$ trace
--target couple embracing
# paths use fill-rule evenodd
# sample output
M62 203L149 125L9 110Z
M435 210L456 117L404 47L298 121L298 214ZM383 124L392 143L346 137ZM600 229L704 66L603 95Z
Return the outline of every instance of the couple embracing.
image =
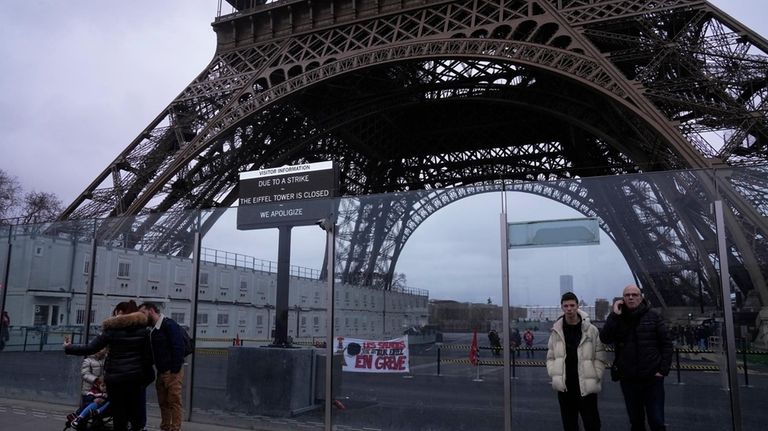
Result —
M160 430L177 431L181 429L182 412L181 395L183 372L184 347L183 330L177 323L161 314L158 306L152 303L145 303L138 307L134 300L118 303L111 317L104 321L102 327L103 331L86 345L74 345L65 339L64 350L66 354L87 356L109 347L104 366L104 380L111 399L114 431L127 430L129 422L132 430L143 430L146 425L146 396L145 389L155 378L155 370L157 370L156 386L162 419Z

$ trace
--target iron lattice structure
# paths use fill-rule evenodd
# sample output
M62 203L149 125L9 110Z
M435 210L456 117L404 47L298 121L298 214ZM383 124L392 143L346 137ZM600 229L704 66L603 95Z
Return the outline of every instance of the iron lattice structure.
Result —
M170 253L188 253L188 234L196 220L183 210L231 206L236 200L238 172L292 163L334 160L341 166L342 194L355 197L342 203L338 271L343 280L388 287L402 246L421 222L444 205L472 194L505 188L548 196L600 220L604 229L619 246L635 274L659 304L678 305L715 302L717 287L714 221L705 203L723 195L727 208L733 285L742 298L752 292L766 305L768 176L759 169L733 171L712 169L763 164L768 160L768 42L704 0L471 0L290 0L275 2L228 0L235 12L215 19L218 48L209 66L157 116L63 213L64 220L139 215L128 223L112 222L104 224L104 237L120 237L134 246ZM687 170L675 175L653 176L652 171ZM375 200L363 197L375 193L394 193ZM216 212L210 212L204 226L214 224ZM597 182L587 180L593 176L608 176Z

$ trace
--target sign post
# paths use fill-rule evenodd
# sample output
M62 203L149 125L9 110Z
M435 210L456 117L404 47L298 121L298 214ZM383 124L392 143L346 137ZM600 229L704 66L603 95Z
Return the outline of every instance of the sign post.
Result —
M338 171L334 163L330 161L278 167L240 173L239 202L237 216L237 230L272 228L279 228L278 260L275 313L275 331L272 347L289 347L288 328L291 230L293 226L319 224L334 216L334 199L338 193Z

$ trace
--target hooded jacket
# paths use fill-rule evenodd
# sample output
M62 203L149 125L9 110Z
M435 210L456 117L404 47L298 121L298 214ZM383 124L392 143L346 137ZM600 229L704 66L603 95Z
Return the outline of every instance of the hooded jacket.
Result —
M147 324L147 318L141 311L128 314L110 317L104 321L102 325L103 331L87 345L70 345L65 348L65 354L84 356L93 354L105 347L109 346L109 352L106 358L104 367L105 381L108 387L113 384L117 384L129 382L140 382L147 384L155 379L152 369L152 359Z
M88 356L83 361L81 365L81 375L82 379L81 392L84 395L88 394L97 379L103 379L103 369L105 358L99 359L93 356Z
M580 395L584 396L600 392L602 377L606 364L606 354L604 346L600 339L598 329L590 321L588 314L580 310L576 310L581 317L581 329L582 335L577 350L578 361L577 361ZM552 379L551 383L554 390L561 392L566 392L566 365L565 361L566 351L566 345L563 327L564 317L561 316L553 325L549 338L546 364L548 374Z
M616 363L620 371L621 379L635 380L653 378L657 372L664 376L668 375L670 370L673 351L673 345L665 324L661 316L650 308L644 299L635 310L625 309L620 315L610 312L600 336L601 340L607 344L614 344L616 351Z

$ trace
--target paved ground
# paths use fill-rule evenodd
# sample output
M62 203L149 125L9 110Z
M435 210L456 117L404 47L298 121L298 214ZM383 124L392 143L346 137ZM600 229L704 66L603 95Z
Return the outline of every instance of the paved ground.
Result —
M343 373L340 392L335 396L346 407L333 409L335 429L342 431L364 430L423 431L451 430L496 431L503 427L503 368L498 366L481 367L479 380L476 368L462 363L468 354L465 350L448 348L441 352L443 363L438 377L435 346L413 350L411 376ZM78 381L77 360L52 352L28 356L0 355L0 397L0 430L36 431L62 429L65 415L71 410ZM296 430L322 430L324 421L323 409L311 410L293 417L281 418L245 414L229 408L225 381L228 373L242 373L248 370L227 370L226 355L200 355L196 363L193 422L184 425L186 431L216 431L234 428L275 431ZM721 376L718 372L688 371L681 375L682 385L676 384L676 375L666 380L667 421L671 430L689 428L698 431L718 431L730 429L731 416L728 392L722 390ZM561 430L557 402L543 367L517 367L512 389L513 429L542 431ZM749 387L740 389L745 431L765 431L768 417L765 401L768 397L768 375L760 370L751 370ZM599 400L603 429L608 431L629 429L618 384L607 381ZM157 426L158 416L150 388L149 413L150 430ZM688 362L711 363L704 355L689 355ZM460 335L449 341L455 344L469 344L469 335ZM535 352L531 360L541 362L545 352ZM489 351L482 351L481 358L493 359ZM527 361L523 352L521 362Z
M33 401L29 401L0 398L0 430L9 431L29 431L60 430L64 428L66 415L71 411L71 407L66 405ZM188 422L183 424L183 430L188 431L223 431L231 428L206 424ZM148 430L158 430L159 418L156 410L150 408L148 422Z

